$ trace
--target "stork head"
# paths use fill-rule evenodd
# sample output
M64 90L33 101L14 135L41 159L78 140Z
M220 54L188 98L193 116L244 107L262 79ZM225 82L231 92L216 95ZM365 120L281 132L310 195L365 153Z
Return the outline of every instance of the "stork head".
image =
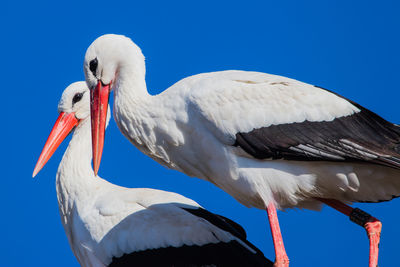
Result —
M58 104L58 113L74 114L78 121L88 118L90 115L90 106L89 104L90 100L89 91L87 86L85 82L79 81L80 82L75 82L69 85L64 91Z
M96 176L99 168L104 144L104 137L107 114L107 109L110 93L113 89L118 90L118 87L121 82L122 76L139 74L144 76L145 72L144 57L139 47L134 44L129 38L121 35L107 34L96 39L89 47L86 52L84 63L84 71L87 84L90 90L91 112L92 138L93 168Z
M58 105L59 116L46 142L33 172L33 177L39 172L51 157L57 148L73 129L83 121L89 119L90 115L90 106L89 104L90 100L89 91L85 82L75 82L68 86L63 93Z

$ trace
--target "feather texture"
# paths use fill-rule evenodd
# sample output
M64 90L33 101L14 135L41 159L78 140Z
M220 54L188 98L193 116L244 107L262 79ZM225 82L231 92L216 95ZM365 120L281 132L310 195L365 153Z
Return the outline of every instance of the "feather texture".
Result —
M211 182L231 195L244 205L265 209L271 201L281 208L301 207L306 208L318 208L320 204L314 197L331 198L346 202L388 200L400 194L399 147L399 131L397 126L388 122L357 104L327 90L289 78L264 73L244 71L226 71L198 74L179 81L161 93L153 96L148 94L145 81L143 56L134 43L128 38L116 35L105 35L94 41L87 51L85 58L85 66L95 57L104 64L105 78L95 77L86 69L86 82L94 87L100 78L105 85L111 75L115 76L114 90L115 94L114 103L115 119L120 130L134 145L144 153L165 166ZM123 51L114 54L113 50Z
M228 266L234 262L240 262L242 266L273 266L259 250L246 240L245 232L240 226L226 218L210 213L202 208L194 201L176 193L144 188L126 188L114 185L95 175L91 166L91 148L89 106L88 93L83 94L82 100L85 104L73 103L72 98L77 90L88 90L83 82L78 89L74 86L66 89L59 106L60 111L79 112L84 116L75 131L58 169L56 182L57 194L62 222L71 247L80 264L84 266ZM208 216L199 216L204 213Z

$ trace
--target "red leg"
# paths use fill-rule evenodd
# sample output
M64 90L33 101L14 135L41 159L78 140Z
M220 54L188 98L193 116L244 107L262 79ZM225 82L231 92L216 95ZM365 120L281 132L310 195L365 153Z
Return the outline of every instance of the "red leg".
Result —
M378 261L379 247L380 237L382 226L381 222L367 213L357 208L353 208L337 200L317 198L322 202L328 205L346 215L350 217L350 220L362 226L366 229L367 233L370 243L369 267L377 267Z
M289 265L289 259L286 253L280 229L279 223L275 206L273 203L270 203L267 208L267 212L271 230L273 241L274 244L276 257L274 266L277 267L288 267Z
M370 251L369 262L370 262L369 266L372 267L376 267L378 264L378 256L379 248L380 236L382 227L382 223L380 221L373 217L371 217L369 221L364 226L367 231L370 243Z

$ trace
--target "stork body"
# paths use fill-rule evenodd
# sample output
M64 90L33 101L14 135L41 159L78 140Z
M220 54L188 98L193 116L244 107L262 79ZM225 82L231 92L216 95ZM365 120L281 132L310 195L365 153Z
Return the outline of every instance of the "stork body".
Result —
M316 197L331 198L346 202L368 201L373 202L388 200L400 194L400 162L396 151L386 151L380 147L379 139L386 138L379 135L379 125L365 133L357 120L366 111L337 95L313 86L283 77L254 72L234 71L224 71L197 75L183 79L159 95L145 95L141 98L135 99L137 87L134 91L129 87L115 87L115 98L114 109L115 119L122 133L140 150L165 166L214 183L246 206L252 206L263 209L272 201L280 208L315 208L321 203ZM361 134L371 135L373 143L364 148L356 142L363 142ZM338 133L331 133L335 127L350 127L336 131L351 130L337 138ZM390 134L400 136L400 128L391 124ZM324 134L334 141L324 140ZM392 164L392 168L385 166Z
M257 248L246 240L245 232L240 226L226 218L210 213L192 200L175 193L152 189L140 188L126 188L114 185L95 175L91 166L92 153L91 149L89 103L89 92L84 82L73 84L66 89L59 104L60 118L57 122L46 144L34 172L34 176L50 157L57 147L52 140L61 143L57 129L63 128L66 133L76 126L73 136L60 164L56 177L57 195L63 225L73 252L82 266L226 266L272 266L271 262L267 260ZM74 103L75 96L80 94L81 99Z
M211 182L224 190L246 206L268 210L275 246L282 243L276 217L275 206L281 209L296 207L316 209L324 202L349 215L336 204L343 202L376 202L388 200L400 195L400 128L353 102L324 89L285 77L256 72L240 71L227 71L199 74L183 79L158 95L149 95L146 88L144 58L140 49L127 37L115 35L103 35L93 42L86 52L84 66L86 81L92 91L92 130L95 173L98 170L103 142L101 126L106 114L104 107L108 102L108 94L114 89L114 116L120 130L139 150L165 166ZM287 266L288 260L281 244L278 255L284 263L277 266ZM367 216L359 224L365 227L371 218ZM370 266L376 265L377 253L370 261ZM376 239L371 246L378 247Z

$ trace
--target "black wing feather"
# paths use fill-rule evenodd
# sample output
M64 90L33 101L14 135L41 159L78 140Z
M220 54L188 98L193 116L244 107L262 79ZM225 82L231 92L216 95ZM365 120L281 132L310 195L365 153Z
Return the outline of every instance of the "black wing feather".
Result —
M224 267L255 267L268 266L272 267L273 263L266 259L263 260L255 257L250 251L242 249L244 248L236 241L232 241L228 243L209 244L202 246L187 246L185 245L178 248L174 247L169 247L136 252L128 255L126 254L119 258L113 258L113 260L109 267L145 266L148 267L203 267L207 266Z
M136 266L179 267L199 267L204 266L227 267L237 266L250 267L264 267L273 266L272 262L264 257L263 253L246 239L246 232L240 225L225 217L214 214L204 209L200 208L193 209L187 208L181 208L193 215L204 219L219 228L230 233L235 236L257 253L254 253L235 240L226 243L222 242L200 246L195 245L191 246L184 245L180 247L168 247L134 252L130 254L126 254L118 258L114 257L109 267Z
M186 211L198 217L200 217L206 220L212 224L223 230L228 232L237 237L241 239L246 239L246 233L242 226L226 217L212 213L202 208L193 209L187 208L182 208Z
M308 161L346 161L369 162L400 169L400 127L385 120L376 114L354 102L347 99L361 111L348 116L336 118L332 121L313 122L307 121L296 123L273 125L256 129L246 133L240 132L236 134L236 139L235 146L239 146L252 156L258 159L280 159Z

